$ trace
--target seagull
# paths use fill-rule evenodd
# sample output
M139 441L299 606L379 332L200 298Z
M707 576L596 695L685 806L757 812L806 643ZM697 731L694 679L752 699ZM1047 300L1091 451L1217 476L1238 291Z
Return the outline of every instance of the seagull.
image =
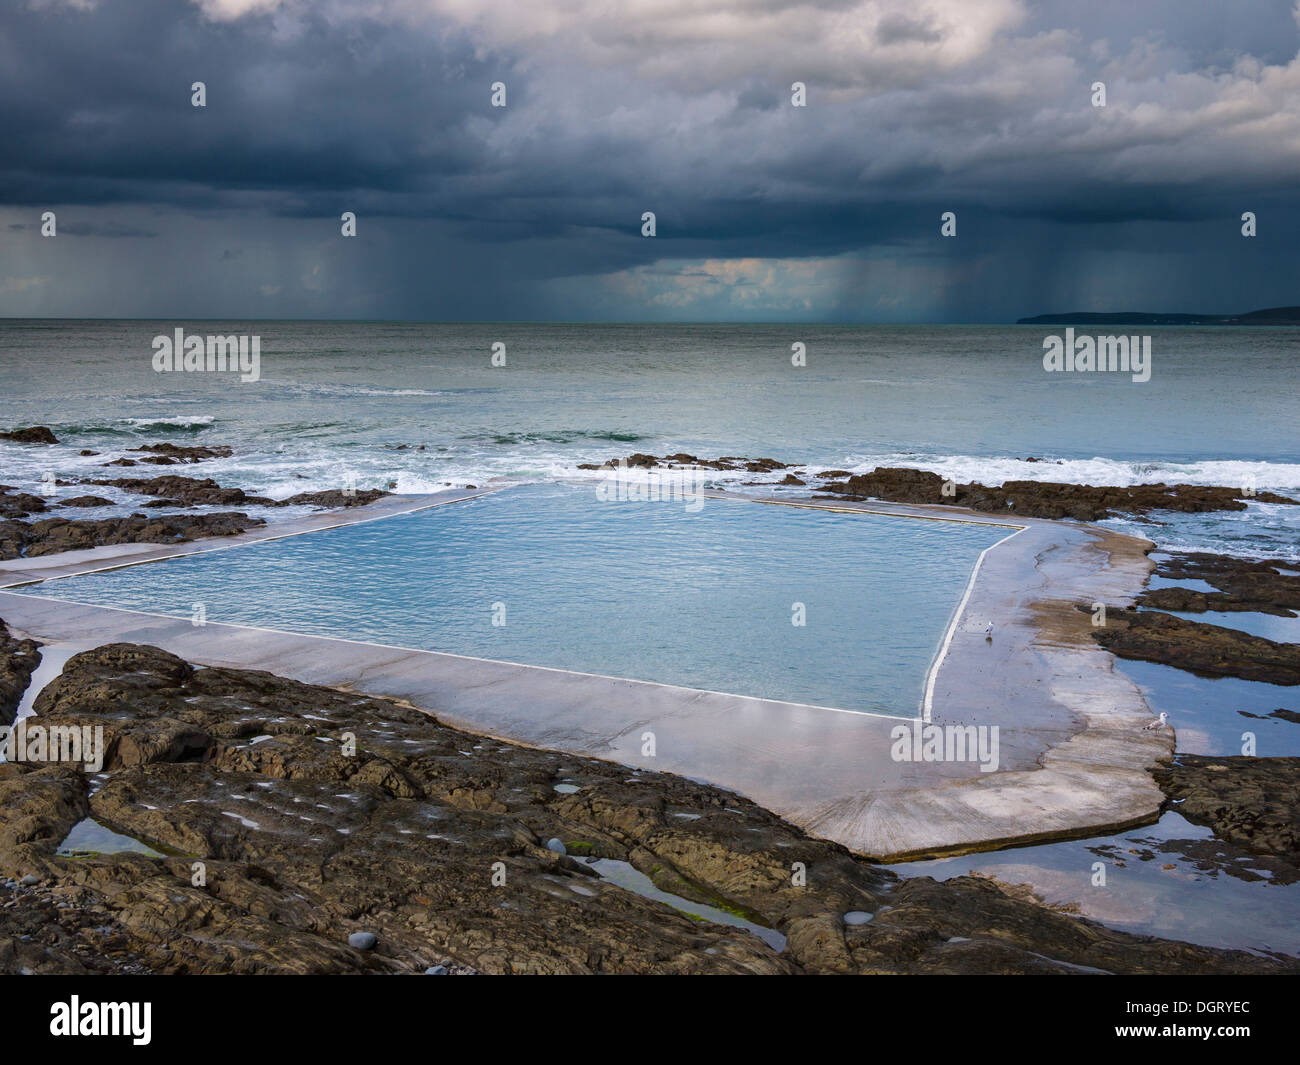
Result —
M1161 712L1158 719L1143 727L1142 731L1149 731L1158 729L1166 725L1168 720L1168 714L1165 712Z
M986 641L987 640L991 641L992 639L994 628L993 622L990 621L985 630Z

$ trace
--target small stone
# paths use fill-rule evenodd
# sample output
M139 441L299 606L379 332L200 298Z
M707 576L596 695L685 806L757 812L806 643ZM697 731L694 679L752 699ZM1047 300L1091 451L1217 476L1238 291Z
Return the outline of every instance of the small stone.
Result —
M428 968L424 971L424 975L448 975L448 970L446 966L442 965L435 965Z
M864 911L848 911L843 916L843 920L846 925L853 926L863 925L869 922L873 917L872 913Z
M356 932L349 935L348 940L348 944L352 947L359 950L372 950L377 944L377 937L374 933L366 932Z
M39 883L40 879L35 874L26 874L19 882L21 886L33 886Z
M551 851L560 855L567 855L567 850L563 842L557 838L552 838L546 842L546 848Z

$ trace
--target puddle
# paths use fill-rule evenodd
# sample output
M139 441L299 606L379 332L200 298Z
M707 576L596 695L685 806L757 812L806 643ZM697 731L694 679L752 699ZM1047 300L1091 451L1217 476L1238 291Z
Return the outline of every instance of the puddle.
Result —
M71 857L125 853L136 853L153 858L163 858L163 854L132 837L113 831L91 818L86 818L74 826L55 852L60 856Z
M1247 611L1222 611L1190 612L1169 610L1164 612L1183 619L1232 629L1280 643L1300 643L1300 617L1286 617Z
M1063 906L1114 929L1216 947L1300 956L1300 885L1291 866L1214 838L1210 829L1192 824L1172 810L1153 825L1117 835L893 865L888 867L903 876L930 876L941 881L975 872L1008 884L1028 884L1048 905ZM1104 863L1105 885L1094 884L1096 862Z
M1150 578L1147 587L1152 590L1163 588L1180 588L1207 594L1217 594L1220 590L1205 580L1192 578L1173 579L1153 574Z
M29 684L20 701L15 720L32 716L32 707L36 698L47 685L61 674L68 659L76 654L103 645L103 639L89 642L70 642L46 643L40 648L41 660L37 668L33 673Z
M14 723L33 717L33 705L42 690L60 675L68 659L74 655L101 645L103 641L47 643L40 648L41 660L33 674L16 710ZM0 763L7 761L7 745L0 748Z
M785 950L786 937L778 931L747 920L734 914L662 891L644 874L637 870L628 862L612 859L589 859L586 863L604 879L620 887L647 898L666 904L679 911L715 923L740 928L753 933L778 952Z
M1138 684L1153 714L1167 712L1176 732L1178 753L1232 756L1242 754L1247 732L1255 737L1255 754L1262 757L1300 756L1300 724L1268 716L1277 708L1300 710L1300 689L1235 678L1206 678L1163 664L1117 659L1115 667Z

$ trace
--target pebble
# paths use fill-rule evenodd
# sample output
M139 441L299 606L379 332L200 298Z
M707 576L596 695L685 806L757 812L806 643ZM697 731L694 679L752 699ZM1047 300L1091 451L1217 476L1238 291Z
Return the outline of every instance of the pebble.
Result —
M448 970L446 966L442 965L435 965L428 968L424 971L424 975L448 975Z
M38 884L40 881L39 877L33 874L26 874L19 882L21 886L32 886Z
M351 947L361 950L369 950L374 948L377 943L377 937L374 933L366 932L356 932L349 935L348 942Z
M869 922L872 918L874 914L864 911L848 911L843 916L843 920L846 925L853 926L863 925Z
M567 855L567 850L563 842L557 838L552 838L545 843L547 849L560 855Z

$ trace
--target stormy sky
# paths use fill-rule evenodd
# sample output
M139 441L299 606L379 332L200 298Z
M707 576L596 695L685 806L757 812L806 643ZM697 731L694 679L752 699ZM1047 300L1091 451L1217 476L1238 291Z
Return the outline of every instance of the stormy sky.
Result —
M1232 312L1300 302L1300 6L1280 0L802 0L11 0L0 12L0 316L998 322L1047 311L1115 309ZM342 212L357 213L357 237L340 235ZM944 211L957 213L957 236L939 235ZM1256 212L1258 236L1242 237L1242 212ZM57 237L41 236L42 212L56 212ZM807 107L791 106L791 83L807 85ZM207 107L191 106L193 82L205 82ZM657 235L641 236L644 211L656 213ZM492 107L492 83L505 83L506 107ZM1105 82L1106 106L1091 104L1096 81Z

